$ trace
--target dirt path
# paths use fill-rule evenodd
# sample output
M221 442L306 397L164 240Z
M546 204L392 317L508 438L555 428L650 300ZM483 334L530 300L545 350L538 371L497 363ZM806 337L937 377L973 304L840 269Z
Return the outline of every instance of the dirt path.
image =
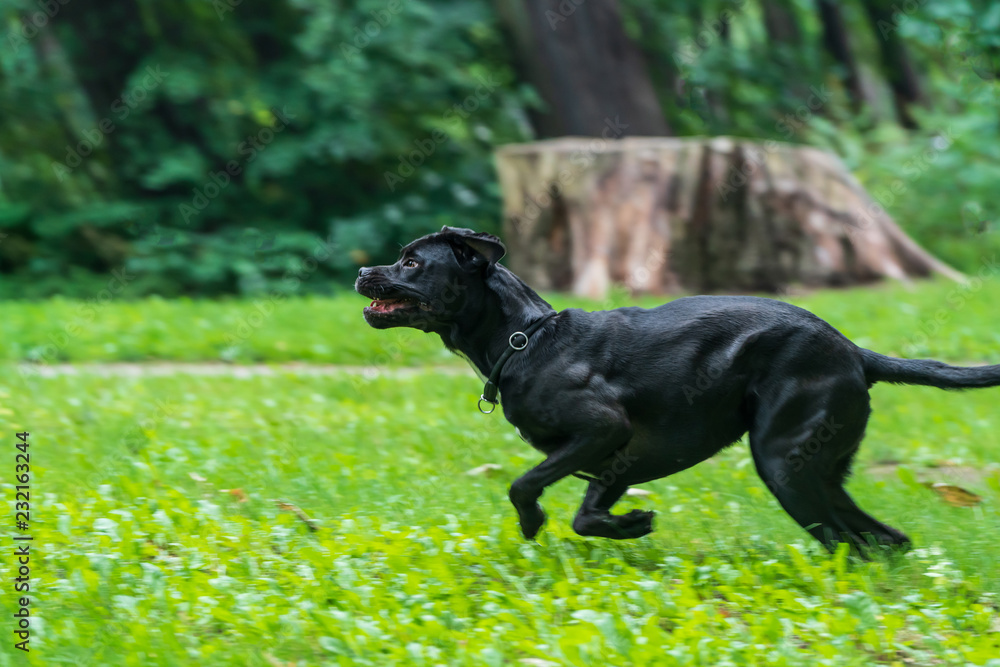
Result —
M94 375L106 377L150 377L180 375L223 376L239 378L282 375L322 376L353 375L369 378L388 377L408 377L428 373L436 373L449 375L474 374L468 366L458 365L421 366L415 367L365 366L296 363L276 364L230 364L219 362L150 362L144 363L114 362L108 363L23 364L19 366L28 374L48 378L70 375Z

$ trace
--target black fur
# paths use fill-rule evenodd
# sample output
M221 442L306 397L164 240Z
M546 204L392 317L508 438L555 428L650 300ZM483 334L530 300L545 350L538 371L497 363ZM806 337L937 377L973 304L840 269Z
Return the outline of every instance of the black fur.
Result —
M823 320L796 306L770 299L739 296L698 296L679 299L654 309L624 308L597 313L568 308L549 320L505 366L499 382L504 415L546 459L514 482L509 492L526 538L534 538L545 519L538 500L546 486L574 473L593 477L573 526L577 533L618 539L639 537L652 531L652 511L613 515L609 510L630 486L676 473L709 458L749 432L751 450L759 474L789 514L812 535L829 546L844 538L857 545L909 543L905 535L861 511L842 486L870 416L868 389L877 381L929 385L948 389L1000 386L1000 366L959 368L937 362L894 359L859 348ZM361 269L356 291L372 298L402 299L388 311L378 304L364 310L367 321L376 328L406 326L439 334L446 346L465 355L484 377L507 347L509 336L553 311L552 307L498 261L506 251L498 238L447 227L406 246L395 265Z

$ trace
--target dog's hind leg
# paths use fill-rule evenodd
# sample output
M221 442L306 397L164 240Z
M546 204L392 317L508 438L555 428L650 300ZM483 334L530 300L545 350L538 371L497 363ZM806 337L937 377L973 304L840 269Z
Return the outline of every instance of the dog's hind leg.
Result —
M629 539L641 537L652 532L652 520L655 514L651 511L634 510L624 515L612 515L609 510L625 492L629 485L614 480L607 487L601 480L595 479L590 482L583 502L573 522L573 530L582 536L594 536L615 539Z
M860 509L844 487L848 473L850 461L849 456L836 471L834 475L825 478L824 483L827 494L837 515L853 536L860 536L860 540L856 537L852 537L855 543L864 546L875 546L879 545L905 547L910 546L910 540L904 533L875 519ZM859 438L855 448L861 443Z
M844 537L862 548L871 543L897 545L909 543L904 534L878 521L861 510L847 493L843 486L850 463L860 444L870 412L867 391L841 379L823 386L814 386L805 391L800 387L789 394L774 396L767 409L759 410L750 434L751 449L759 474L788 514L816 538L831 548Z

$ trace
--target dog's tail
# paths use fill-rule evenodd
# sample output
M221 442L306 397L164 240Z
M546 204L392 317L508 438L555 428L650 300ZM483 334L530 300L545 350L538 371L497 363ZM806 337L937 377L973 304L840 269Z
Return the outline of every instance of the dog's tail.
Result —
M923 385L946 389L982 388L1000 386L1000 365L973 367L959 367L932 360L912 360L889 357L862 348L863 365L866 379L870 383L882 381L899 384Z

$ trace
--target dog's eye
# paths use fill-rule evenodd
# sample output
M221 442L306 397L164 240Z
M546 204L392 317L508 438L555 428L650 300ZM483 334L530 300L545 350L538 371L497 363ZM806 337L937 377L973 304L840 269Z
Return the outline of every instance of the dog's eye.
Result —
M409 269L416 268L420 265L414 259L409 259L403 262L402 266Z

